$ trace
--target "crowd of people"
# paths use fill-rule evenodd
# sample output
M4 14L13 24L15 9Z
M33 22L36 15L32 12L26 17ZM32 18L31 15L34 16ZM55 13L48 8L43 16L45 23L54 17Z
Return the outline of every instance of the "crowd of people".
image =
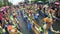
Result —
M0 8L0 34L22 34L19 27L19 23L21 22L19 21L20 19L18 19L22 17L22 18L27 23L29 20L30 22L35 21L37 22L38 25L38 19L39 19L44 22L42 22L43 25L42 26L40 25L42 27L42 30L43 30L42 32L43 32L43 34L47 34L50 33L50 31L55 32L55 33L60 33L60 25L59 25L60 24L59 22L60 22L60 3L59 2L55 2L55 3L46 3L46 4L24 4L22 3L21 5L17 5L17 6L7 6L7 7L2 7L2 8ZM58 27L55 29L55 27ZM42 16L42 17L41 17ZM41 19L40 18L41 18ZM59 22L58 21L59 21ZM40 23L40 22L39 22ZM31 23L30 24L31 24ZM28 26L29 27L29 26ZM31 26L30 26L31 27Z
M16 9L13 7L12 9L9 5L8 7L2 7L0 10L0 34L22 34L19 28L18 29L19 25L19 22L16 17L17 15L16 11L15 13Z

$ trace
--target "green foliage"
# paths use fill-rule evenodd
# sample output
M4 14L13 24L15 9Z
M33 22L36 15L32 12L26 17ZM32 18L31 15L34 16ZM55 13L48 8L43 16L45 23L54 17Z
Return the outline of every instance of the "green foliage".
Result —
M2 2L0 0L0 7L2 7Z
M36 1L41 1L46 2L46 0L38 0Z
M8 5L11 6L13 4L10 2L8 2Z
M3 3L2 0L0 0L0 7L8 5L9 6L13 5L12 4L11 2L8 2L8 0L3 0Z
M46 2L48 0L31 0L31 2L35 2L35 3L39 1Z
M9 0L4 0L4 6L8 5L11 6L13 4L7 1Z

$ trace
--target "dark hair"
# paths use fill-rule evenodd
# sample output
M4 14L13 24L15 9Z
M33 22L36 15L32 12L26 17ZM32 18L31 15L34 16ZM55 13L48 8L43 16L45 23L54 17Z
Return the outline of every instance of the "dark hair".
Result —
M18 4L16 7L19 8Z
M0 24L2 24L2 20L0 20Z

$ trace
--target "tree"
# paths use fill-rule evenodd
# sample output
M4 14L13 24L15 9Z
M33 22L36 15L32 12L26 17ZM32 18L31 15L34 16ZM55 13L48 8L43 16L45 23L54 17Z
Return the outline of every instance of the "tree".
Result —
M36 2L40 1L45 2L49 0L31 0L31 2Z
M0 7L2 7L2 2L0 0Z
M11 6L13 4L10 2L8 2L8 6Z
M9 6L11 6L13 4L10 2L7 1L9 0L0 0L0 7L8 5ZM3 1L3 2L2 3L2 1Z
M48 0L36 0L39 1L46 2Z
M2 1L0 0L0 7L2 7Z

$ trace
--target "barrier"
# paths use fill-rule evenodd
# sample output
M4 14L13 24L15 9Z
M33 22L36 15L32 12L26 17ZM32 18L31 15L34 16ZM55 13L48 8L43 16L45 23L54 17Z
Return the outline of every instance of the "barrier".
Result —
M33 23L35 27L32 27L32 30L36 33L34 34L38 34L42 32L42 30L39 25L38 26L35 22Z

